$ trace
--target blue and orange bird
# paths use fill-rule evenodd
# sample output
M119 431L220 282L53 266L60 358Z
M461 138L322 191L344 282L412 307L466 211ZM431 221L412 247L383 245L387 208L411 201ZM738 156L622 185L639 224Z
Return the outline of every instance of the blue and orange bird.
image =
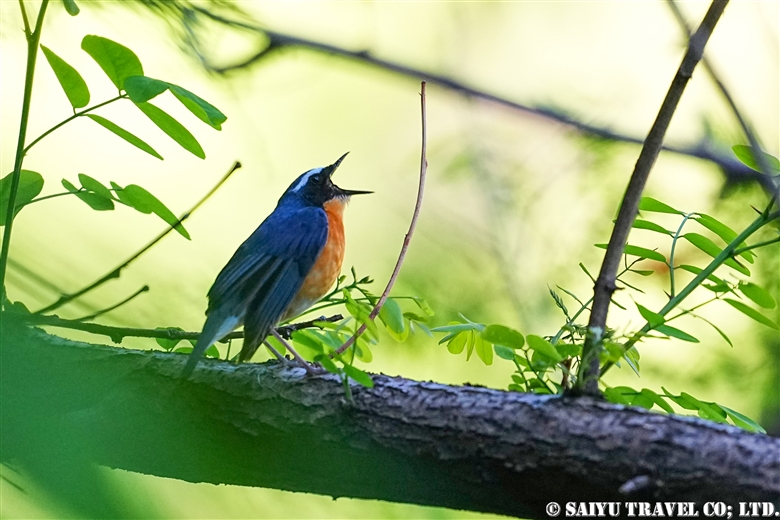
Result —
M347 154L344 154L332 165L307 171L298 177L281 196L275 209L238 249L217 277L208 294L207 318L200 336L184 368L183 377L189 376L208 347L243 324L245 335L243 347L238 357L239 361L249 360L277 324L298 315L318 301L332 287L340 273L345 249L343 211L351 196L372 192L340 189L330 179Z

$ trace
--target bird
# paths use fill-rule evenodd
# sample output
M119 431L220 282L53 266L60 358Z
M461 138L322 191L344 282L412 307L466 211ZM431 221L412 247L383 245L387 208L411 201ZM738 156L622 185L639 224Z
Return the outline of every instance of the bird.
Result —
M345 249L343 214L346 204L353 195L373 193L369 191L342 189L333 183L331 177L349 152L330 165L309 170L297 177L281 196L275 209L241 245L218 275L208 293L207 317L200 336L187 361L181 377L188 378L207 348L240 326L244 325L244 344L238 356L238 362L249 360L260 345L278 324L300 314L322 298L339 277Z

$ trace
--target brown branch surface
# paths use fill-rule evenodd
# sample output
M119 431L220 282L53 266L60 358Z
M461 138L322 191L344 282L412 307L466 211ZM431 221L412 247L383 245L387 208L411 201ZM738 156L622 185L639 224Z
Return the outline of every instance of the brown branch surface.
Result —
M600 371L600 352L611 298L616 288L616 275L627 239L638 211L639 203L650 172L662 148L663 140L672 118L694 69L703 56L704 48L729 0L713 0L701 24L689 41L688 49L680 65L643 146L621 203L620 208L594 290L594 299L588 325L589 334L583 349L582 367L578 381L578 390L591 395L599 395L598 382Z
M342 497L368 498L545 519L544 506L551 501L693 501L700 511L706 501L722 501L737 508L739 501L772 502L780 508L780 440L693 418L662 415L583 398L532 395L467 386L459 387L374 375L374 389L352 386L353 403L346 402L340 381L333 375L305 378L303 369L269 364L231 364L207 359L189 381L178 378L187 356L80 344L4 322L2 328L0 379L4 406L0 410L3 439L2 462L25 470L41 460L45 470L55 458L67 476L69 464L90 463L189 481L264 487ZM73 456L62 463L63 452Z

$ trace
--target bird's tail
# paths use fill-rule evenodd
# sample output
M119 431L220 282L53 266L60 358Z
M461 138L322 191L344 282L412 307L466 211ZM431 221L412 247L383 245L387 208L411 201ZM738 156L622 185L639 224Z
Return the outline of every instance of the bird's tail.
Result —
M224 317L213 314L208 316L202 332L193 350L190 355L182 372L182 377L186 379L190 376L205 351L214 343L219 340L240 325L240 319L233 316Z

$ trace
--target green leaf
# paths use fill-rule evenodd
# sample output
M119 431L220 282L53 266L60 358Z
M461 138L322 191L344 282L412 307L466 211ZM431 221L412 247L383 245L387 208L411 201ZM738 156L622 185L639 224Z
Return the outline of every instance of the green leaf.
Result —
M346 289L343 293L346 299L345 306L348 312L360 323L366 325L366 331L370 333L374 339L378 337L378 329L376 324L370 317L372 310L367 304L355 301Z
M681 330L671 326L667 325L659 325L655 327L654 326L654 330L670 337L673 337L685 341L695 343L699 343L698 339L688 334Z
M654 274L654 270L639 270L631 269L630 272L646 277Z
M693 218L700 224L720 237L727 244L733 241L737 237L737 233L729 227L716 219L715 218L705 214L699 214ZM748 261L748 262L753 263L756 254L749 250L744 252L740 255ZM744 242L738 246L741 247L747 247Z
M110 190L101 183L95 179L85 174L81 173L78 176L78 177L82 187L87 190L95 193L109 199L113 198Z
M169 83L141 75L129 76L125 81L124 88L130 100L137 104L146 102L166 91L170 87Z
M729 346L733 348L733 345L731 341L727 335L719 328L710 321L702 317L697 315L696 317L706 322L707 323L716 330L719 334L729 345Z
M97 211L106 211L114 209L114 204L112 199L96 193L80 190L66 179L62 179L62 184L69 192L73 194L92 208Z
M445 332L449 333L475 330L480 332L484 329L484 325L479 324L470 322L468 323L451 322L446 326L437 327L430 330L433 332Z
M639 393L635 389L625 386L609 387L604 391L604 395L608 401L618 404L630 405L633 401L634 397Z
M750 282L744 282L739 284L739 290L747 297L755 303L760 306L767 309L772 309L776 307L776 302L772 295L764 289L758 285Z
M136 106L156 125L164 132L186 150L190 152L201 159L205 159L205 153L201 146L193 135L180 123L174 118L158 107L149 103L137 103Z
M643 229L659 233L670 236L674 234L672 231L668 230L657 224L653 222L636 218L632 226L633 227L639 229Z
M218 130L221 130L221 125L228 119L225 115L215 107L196 95L183 88L169 83L169 87L173 95L193 114L207 124Z
M656 405L668 413L674 413L673 408L668 404L664 398L655 392L649 389L645 388L641 390L640 394L646 398L650 400Z
M302 346L311 350L315 353L324 353L322 337L313 331L304 329L293 332L292 338L296 346Z
M699 401L688 394L683 392L680 396L676 396L672 394L666 389L662 387L666 397L674 402L684 409L689 410L698 410L699 406Z
M427 301L423 299L418 297L414 297L413 300L418 307L428 316L431 317L435 315L434 311L427 302Z
M661 253L642 247L631 245L626 245L623 252L628 255L637 256L641 258L653 260L663 263L666 263L666 258ZM608 244L595 244L596 247L607 250Z
M641 315L651 326L655 327L664 323L666 318L652 311L638 303L634 302Z
M361 335L356 342L356 346L355 353L358 359L365 363L369 363L373 360L373 356L369 346L368 342L363 339L365 338Z
M736 145L732 147L732 149L738 159L747 166L757 171L761 172L761 169L755 157L757 152L752 149L752 147L745 145ZM774 170L769 173L776 174L780 173L780 160L767 153L761 152L764 157L766 162L771 170Z
M327 355L323 354L316 356L314 360L322 365L328 372L336 374L341 373L341 371L338 367Z
M208 357L216 359L220 359L220 354L218 348L215 344L212 344L212 345L208 347L206 351L204 353L204 357Z
M156 343L165 350L170 352L177 346L181 339L155 338ZM157 330L184 331L184 329L177 327L158 327L154 329Z
M369 388L373 388L374 384L372 378L365 372L351 365L346 364L348 365L344 365L344 371L346 375L362 386Z
M221 130L221 125L226 121L227 117L215 107L196 95L183 88L173 84L144 76L140 75L127 78L124 87L130 98L136 104L145 102L168 90L192 113L201 120L217 130Z
M465 333L467 337L466 348L466 360L468 361L473 353L475 345L475 341L476 337L475 333L472 331L467 332L469 333Z
M29 170L20 170L19 182L15 202L15 215L25 205L34 199L42 190L44 183L44 179L39 173ZM0 226L6 225L6 219L10 197L13 172L0 179Z
M640 200L639 209L640 211L657 212L661 213L678 214L682 214L684 213L656 199L649 197L644 197Z
M770 319L754 309L743 303L733 299L728 298L724 298L724 301L747 316L762 324L776 330L780 330L780 326Z
M511 328L501 325L494 324L492 325L488 325L481 333L482 339L487 341L496 345L501 345L513 349L519 349L523 347L525 343L525 339L521 333Z
M80 108L87 106L90 100L90 94L86 83L80 74L70 65L45 46L41 45L42 51L55 74L68 99L74 110Z
M171 226L184 237L189 240L190 236L177 217L157 198L145 189L140 186L132 184L124 188L112 182L112 184L120 200L140 212L147 214L154 213Z
M515 354L513 350L509 348L502 345L494 345L494 349L497 356L504 359L511 361L514 359Z
M737 237L737 233L729 227L716 219L715 218L705 214L698 214L693 217L696 222L697 222L720 237L725 243L729 243Z
M577 356L581 354L582 346L580 345L565 343L556 343L554 346L559 353L565 358ZM621 353L622 355L622 348Z
M143 75L143 68L136 54L126 47L109 39L94 35L88 35L83 38L81 46L97 63L119 90L123 90L125 81L129 76Z
M66 11L69 15L74 16L78 15L80 11L79 7L76 4L74 0L63 0L64 7Z
M759 424L748 417L734 410L721 405L718 406L733 420L734 424L746 430L765 434L766 430Z
M716 245L712 240L700 234L689 232L682 236L693 245L710 256L714 258L721 252L721 248ZM750 271L746 268L732 259L727 259L724 264L747 276L750 276Z
M467 332L455 334L447 344L447 348L450 353L455 355L459 354L464 350L468 336Z
M392 298L388 298L380 310L379 315L380 320L384 323L385 327L399 335L403 334L406 330L405 326L403 313L399 305L396 300Z
M547 340L539 336L533 335L526 335L526 341L529 347L536 352L556 362L560 362L563 358L553 345Z
M100 116L93 114L86 114L86 116L110 131L114 133L131 144L157 158L162 160L164 158L145 142L133 134L110 121Z
M679 268L697 275L703 271L703 269L692 265L683 264L678 266ZM706 278L712 281L719 285L727 286L726 282L720 278L713 274L709 274Z
M493 361L493 350L492 345L488 342L484 340L479 336L475 334L474 339L475 348L477 356L483 361L485 365L491 365Z

